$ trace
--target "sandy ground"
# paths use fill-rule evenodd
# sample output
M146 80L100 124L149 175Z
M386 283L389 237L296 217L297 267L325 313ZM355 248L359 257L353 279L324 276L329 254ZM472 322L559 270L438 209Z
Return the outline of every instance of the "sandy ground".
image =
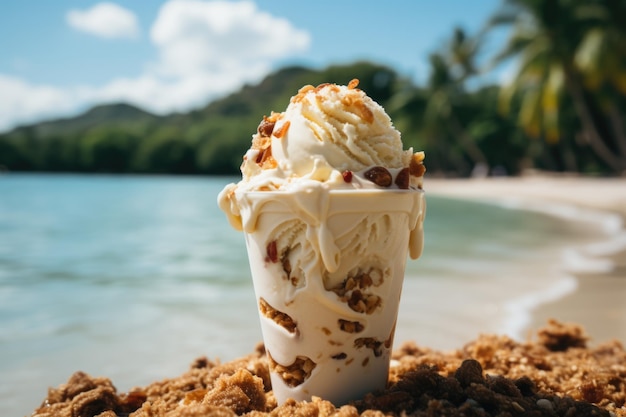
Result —
M583 325L591 339L590 344L596 344L616 338L626 345L626 178L593 178L587 177L537 176L536 175L511 178L459 179L425 179L425 189L427 193L459 198L498 202L515 202L521 206L536 208L543 202L566 205L575 208L595 211L598 216L613 220L608 222L612 227L613 232L608 235L606 242L598 242L589 249L589 256L610 267L602 271L573 273L578 281L577 290L565 297L553 302L541 305L533 311L533 322L528 330L530 335L552 318L567 322L575 322Z

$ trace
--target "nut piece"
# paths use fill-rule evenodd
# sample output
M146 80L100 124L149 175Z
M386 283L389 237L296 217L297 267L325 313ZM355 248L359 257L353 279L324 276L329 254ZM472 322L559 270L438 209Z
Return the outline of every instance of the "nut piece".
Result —
M257 129L258 132L261 137L269 137L271 136L275 126L275 121L271 120L270 120L266 117L264 117L262 121L260 123Z
M270 371L279 375L287 385L293 388L302 384L311 374L316 365L311 359L299 355L292 364L287 366L282 365L273 360L268 350L267 354Z
M360 333L364 328L363 324L357 321L351 321L340 319L339 318L338 322L340 330L341 330L348 333Z
M379 296L365 292L366 289L373 286L378 286L382 284L382 272L374 268L367 272L361 272L353 277L349 277L336 287L329 289L339 296L341 301L347 303L352 310L360 313L373 314L376 309L381 306L382 300Z
M268 262L277 263L278 261L278 257L277 244L276 240L273 240L268 243L266 247L266 256L265 261Z
M392 183L392 176L390 172L385 168L381 166L375 166L370 169L364 173L364 177L369 180L373 182L377 185L383 187L389 187Z
M377 340L377 339L370 337L366 338L359 338L355 340L354 345L356 348L360 348L365 347L372 350L374 354L374 356L378 357L382 355L383 342Z
M423 164L424 156L424 152L416 152L412 157L409 166L410 173L412 176L419 177L423 176L426 171L426 167Z
M288 130L290 125L290 120L289 122L288 120L284 122L276 132L274 132L274 135L275 137L280 139L281 138L286 134Z
M295 321L288 315L274 308L261 297L259 300L259 308L261 313L266 317L272 320L280 326L284 328L291 333L297 333L297 325Z
M395 184L397 185L399 189L407 189L409 188L410 180L410 170L409 168L405 168L401 170L400 170L397 175L395 180Z
M271 136L273 132L275 124L281 114L273 113L270 117L264 117L257 129L257 133L253 138L252 144L251 148L259 151L255 161L262 169L269 169L274 168L278 165L272 155L271 144Z

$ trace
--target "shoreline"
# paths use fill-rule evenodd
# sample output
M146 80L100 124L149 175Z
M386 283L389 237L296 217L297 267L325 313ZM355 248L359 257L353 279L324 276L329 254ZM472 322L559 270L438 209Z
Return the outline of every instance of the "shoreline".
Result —
M529 310L531 321L524 326L523 336L528 340L552 318L565 322L572 322L582 325L590 339L589 344L595 345L615 339L626 345L626 287L626 179L606 178L543 176L532 176L471 179L425 179L425 193L439 196L484 202L522 210L538 211L575 222L590 222L604 235L600 240L590 238L589 243L578 246L572 251L564 253L561 269L563 274L576 280L576 286L554 297L540 300L533 299L522 300L523 307Z

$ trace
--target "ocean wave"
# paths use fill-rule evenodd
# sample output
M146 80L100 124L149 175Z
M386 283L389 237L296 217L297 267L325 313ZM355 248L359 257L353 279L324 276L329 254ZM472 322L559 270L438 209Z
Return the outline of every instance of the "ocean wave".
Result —
M586 227L590 231L588 240L584 242L575 242L560 249L560 259L556 269L560 273L557 279L544 288L539 290L508 301L506 307L507 316L505 325L506 331L511 337L518 339L524 339L532 321L532 314L539 306L555 302L576 291L578 287L578 274L608 274L615 271L617 256L626 250L626 231L623 217L613 212L597 209L582 207L572 204L545 202L538 203L522 199L507 199L495 203L500 207L546 214L558 218Z
M506 316L504 328L506 333L510 336L518 340L523 340L524 336L532 321L532 314L535 309L542 305L556 301L574 292L578 287L578 281L572 276L564 274L555 281L551 283L539 291L533 292L514 299L508 302L505 307Z
M505 208L537 212L560 218L568 221L586 225L595 232L599 232L603 235L586 243L564 248L561 255L561 261L564 270L573 273L609 273L615 269L615 263L614 256L626 250L626 230L624 226L624 219L618 214L608 211L577 206L573 204L556 203L544 201L540 204L522 199L506 199L497 204Z

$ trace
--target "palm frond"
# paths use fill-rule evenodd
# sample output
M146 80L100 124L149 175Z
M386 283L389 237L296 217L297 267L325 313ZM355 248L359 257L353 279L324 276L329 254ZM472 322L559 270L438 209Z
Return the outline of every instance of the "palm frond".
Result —
M546 140L550 143L555 143L560 139L559 116L559 111L560 97L563 89L564 79L563 70L561 66L552 64L549 69L546 82L543 84L541 102L541 107L543 115L543 129L545 133Z

